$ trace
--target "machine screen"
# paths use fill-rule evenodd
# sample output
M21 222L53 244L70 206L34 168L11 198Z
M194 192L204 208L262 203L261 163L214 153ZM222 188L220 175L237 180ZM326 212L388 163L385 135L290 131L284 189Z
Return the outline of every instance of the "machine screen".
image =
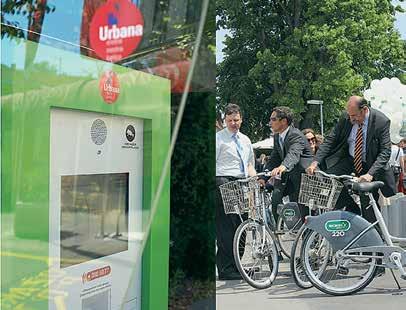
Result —
M61 204L60 237L60 269L109 255L128 250L128 221L129 199L129 173L113 173L107 174L68 175L61 177Z

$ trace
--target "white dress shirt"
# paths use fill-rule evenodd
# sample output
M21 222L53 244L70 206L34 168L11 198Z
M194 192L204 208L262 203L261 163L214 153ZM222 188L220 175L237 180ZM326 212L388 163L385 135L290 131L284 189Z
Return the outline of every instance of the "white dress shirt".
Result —
M389 161L389 165L392 166L401 166L400 161L404 159L403 158L404 154L402 149L395 145L392 145L391 148L391 156Z
M248 177L248 163L255 167L255 159L250 139L245 135L240 132L237 132L236 137L240 143L242 150L241 154L238 153L236 142L232 139L233 133L226 128L216 133L216 176ZM241 171L241 160L240 155L244 161L245 171Z
M283 149L283 144L287 134L290 128L290 126L288 126L283 132L279 134L279 140L280 140L279 142L282 149Z

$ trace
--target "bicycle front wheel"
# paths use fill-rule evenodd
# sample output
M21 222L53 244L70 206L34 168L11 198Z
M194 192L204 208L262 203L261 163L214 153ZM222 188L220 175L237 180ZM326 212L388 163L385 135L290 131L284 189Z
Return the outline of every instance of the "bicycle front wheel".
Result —
M240 273L246 282L253 287L259 289L264 289L271 286L278 272L278 255L275 238L270 230L264 225L252 220L247 220L240 224L235 233L233 244L233 252L236 265Z
M365 288L374 278L376 266L376 254L372 253L369 259L353 259L358 255L352 252L351 257L340 251L334 251L332 246L328 240L322 237L316 231L310 231L305 238L301 253L304 269L309 280L313 285L321 291L330 295L341 296L353 294Z

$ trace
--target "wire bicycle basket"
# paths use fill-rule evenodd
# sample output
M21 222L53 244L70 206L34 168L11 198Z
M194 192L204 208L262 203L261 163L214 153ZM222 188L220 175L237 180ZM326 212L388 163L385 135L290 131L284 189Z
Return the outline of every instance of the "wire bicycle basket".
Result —
M344 185L340 182L335 179L324 176L320 174L309 175L303 173L302 175L299 196L299 203L309 207L309 208L314 209L320 208L321 209L332 209L335 205L337 201L341 191Z
M225 214L235 214L242 215L250 210L254 210L257 206L261 205L261 197L260 192L259 185L255 177L247 180L238 180L226 183L219 186L220 191L223 202Z

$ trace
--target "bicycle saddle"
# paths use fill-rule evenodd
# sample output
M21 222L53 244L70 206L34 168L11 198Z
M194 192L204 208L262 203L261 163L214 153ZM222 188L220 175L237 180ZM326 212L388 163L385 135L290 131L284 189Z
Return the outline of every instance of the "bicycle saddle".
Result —
M366 182L354 183L352 187L352 188L354 191L363 192L371 192L374 190L376 190L383 187L384 185L385 184L381 181L375 181L371 182Z

